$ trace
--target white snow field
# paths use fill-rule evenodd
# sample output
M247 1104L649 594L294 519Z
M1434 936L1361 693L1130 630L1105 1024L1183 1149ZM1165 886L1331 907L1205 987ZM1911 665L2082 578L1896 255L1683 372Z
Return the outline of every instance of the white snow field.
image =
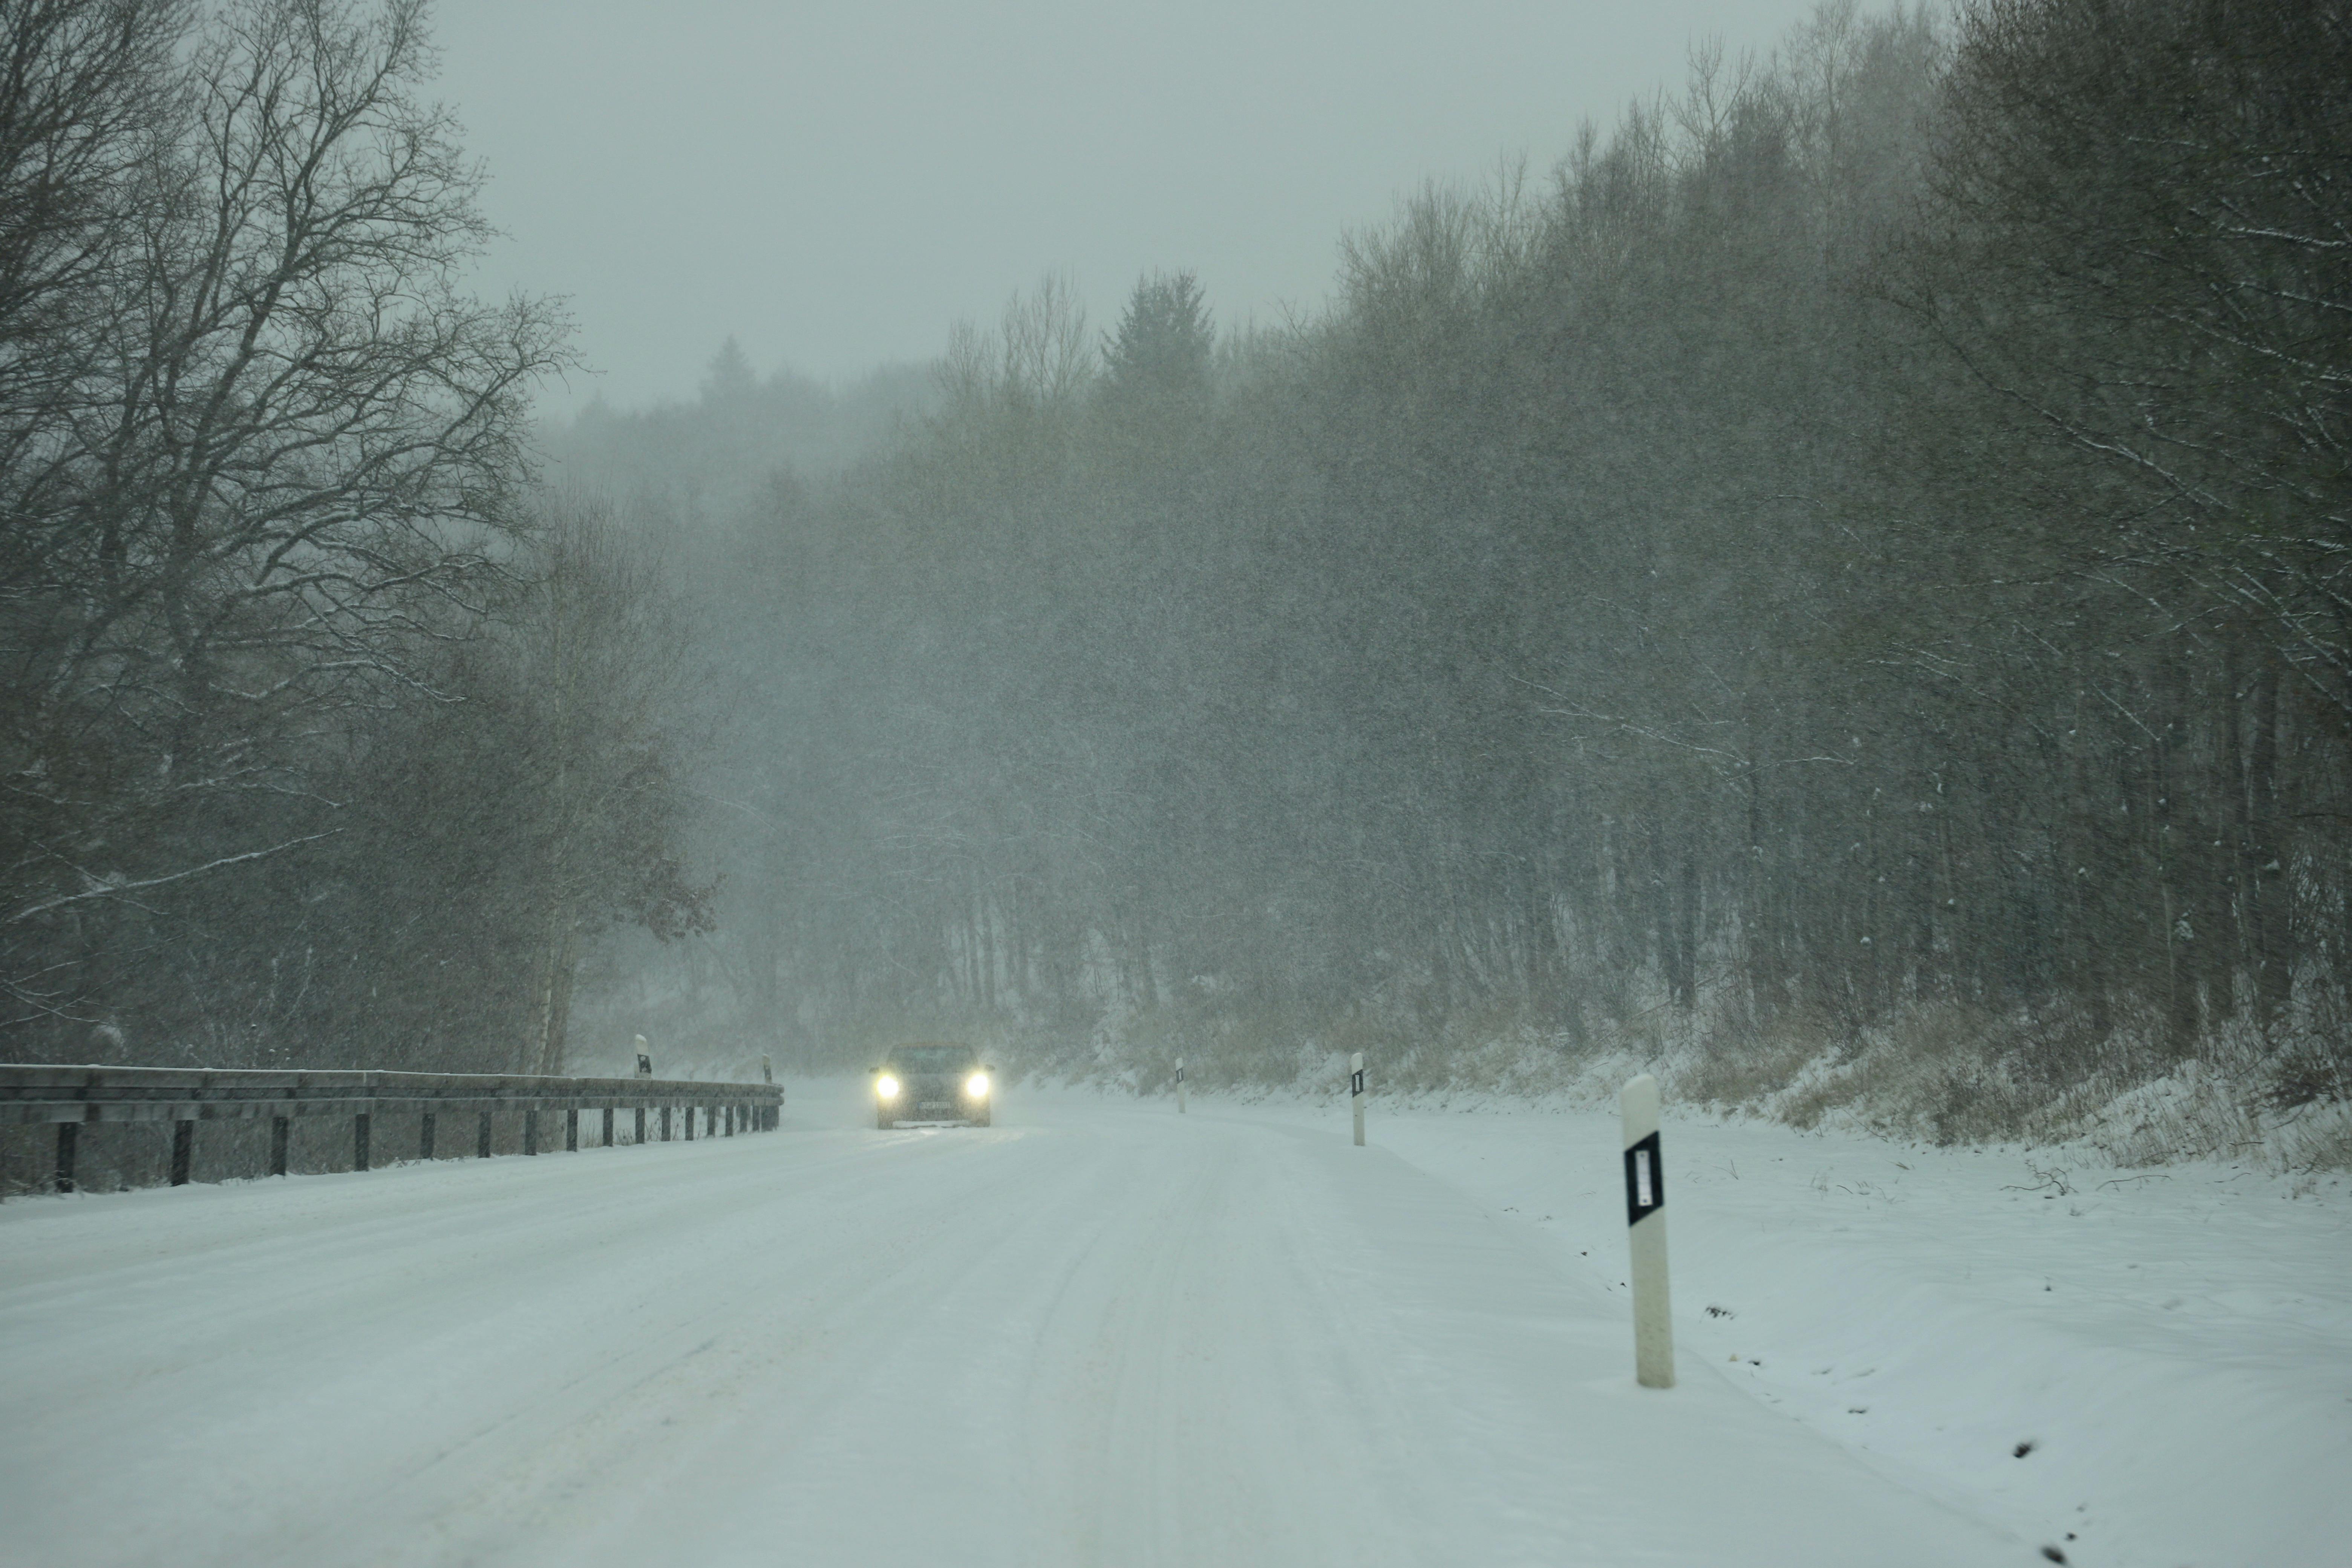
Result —
M1919 1565L2042 1563L2044 1543L2084 1565L2352 1563L2352 1240L2341 1186L2303 1192L2207 1168L2042 1198L2021 1160L1673 1120L1665 1139L1681 1386L1633 1385L1614 1122L1601 1114L1374 1110L1371 1148L1353 1149L1340 1107L1150 1101L1010 1091L992 1130L874 1131L852 1085L797 1088L780 1134L210 1186L16 1201L0 1207L0 1562L31 1564L1488 1564Z

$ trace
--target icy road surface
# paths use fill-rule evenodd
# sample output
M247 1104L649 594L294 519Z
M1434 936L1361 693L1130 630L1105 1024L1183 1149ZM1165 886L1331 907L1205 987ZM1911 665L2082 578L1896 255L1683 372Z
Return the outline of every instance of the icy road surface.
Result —
M874 1131L839 1090L795 1099L781 1134L258 1183L11 1203L0 1209L0 1560L28 1563L1099 1564L1957 1564L2041 1563L2042 1513L1921 1455L1877 1454L1801 1403L1812 1368L1779 1368L1780 1341L1813 1352L1837 1324L1773 1317L1822 1284L1823 1254L1799 1247L1793 1269L1677 1258L1683 1386L1668 1394L1634 1388L1619 1258L1577 1245L1581 1230L1622 1248L1621 1199L1580 1165L1615 1158L1605 1118L1428 1118L1386 1124L1399 1147L1350 1148L1343 1115L1056 1097L1009 1095L993 1130ZM1924 1281L1917 1333L1875 1326L1870 1344L1966 1359L1944 1382L1999 1374L1998 1315L1953 1309ZM1732 1234L1687 1180L1668 1192L1695 1235ZM1753 1279L1727 1325L1702 1313L1743 1268ZM1761 1368L1717 1353L1731 1325L1753 1326ZM1868 1311L1904 1310L1876 1271L1855 1270ZM2310 1375L2344 1383L2339 1341L2320 1334ZM2140 1562L2084 1534L2075 1563ZM2268 1496L2264 1563L2291 1542ZM1829 1377L1826 1408L1863 1400Z

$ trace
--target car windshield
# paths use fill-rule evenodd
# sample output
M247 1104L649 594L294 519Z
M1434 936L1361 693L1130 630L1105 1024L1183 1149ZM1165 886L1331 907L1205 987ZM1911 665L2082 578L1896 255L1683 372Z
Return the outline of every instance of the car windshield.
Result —
M940 1074L955 1072L971 1060L971 1054L968 1047L950 1045L901 1046L891 1053L891 1061L900 1071L916 1074Z

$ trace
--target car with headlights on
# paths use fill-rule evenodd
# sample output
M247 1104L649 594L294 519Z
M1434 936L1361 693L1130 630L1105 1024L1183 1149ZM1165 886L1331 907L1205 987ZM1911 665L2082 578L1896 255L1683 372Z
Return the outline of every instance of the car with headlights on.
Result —
M958 1043L905 1043L892 1047L871 1074L877 1126L885 1131L900 1125L957 1123L983 1127L991 1125L992 1075L970 1047Z

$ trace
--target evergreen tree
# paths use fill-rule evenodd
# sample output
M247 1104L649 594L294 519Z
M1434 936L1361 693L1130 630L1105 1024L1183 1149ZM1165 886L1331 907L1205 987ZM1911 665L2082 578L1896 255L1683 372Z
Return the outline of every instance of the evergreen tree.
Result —
M1156 271L1138 280L1117 331L1105 336L1106 395L1115 405L1206 399L1214 340L1213 323L1195 274L1186 269L1171 275Z

